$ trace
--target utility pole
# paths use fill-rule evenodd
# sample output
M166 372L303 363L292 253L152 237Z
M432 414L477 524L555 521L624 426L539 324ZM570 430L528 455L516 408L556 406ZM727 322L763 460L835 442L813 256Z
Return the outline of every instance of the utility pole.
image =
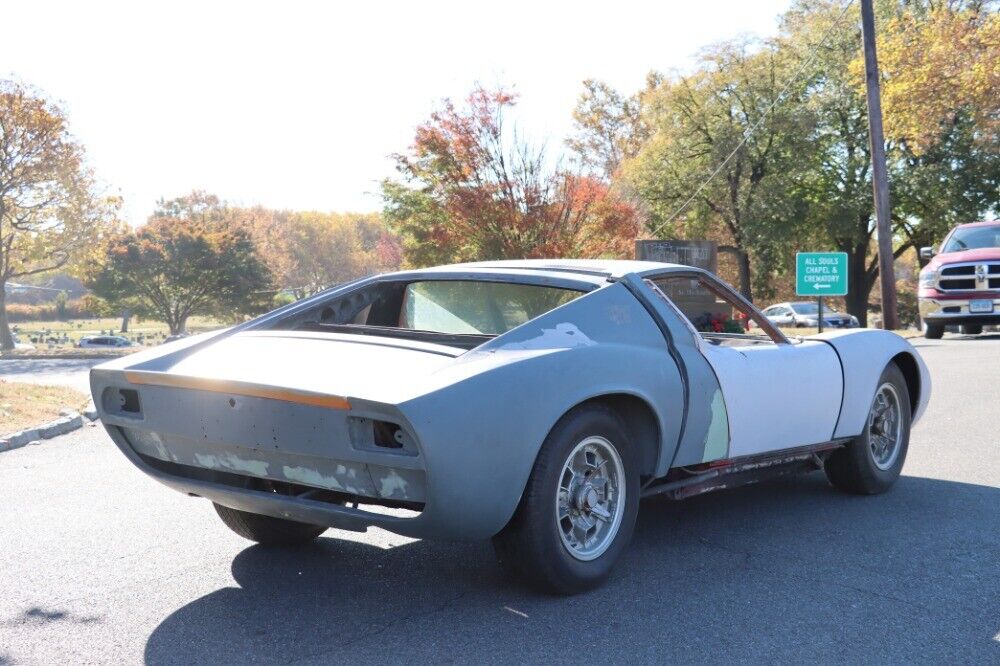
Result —
M860 0L862 21L862 38L864 55L870 142L872 164L873 188L877 228L879 270L883 320L882 327L887 330L899 329L898 321L888 182L884 144L878 68L875 39L875 30L872 0Z

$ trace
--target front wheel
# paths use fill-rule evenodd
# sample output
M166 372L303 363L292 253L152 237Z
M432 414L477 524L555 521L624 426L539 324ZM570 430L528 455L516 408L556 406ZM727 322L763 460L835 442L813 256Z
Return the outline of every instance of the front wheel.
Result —
M982 333L983 326L978 324L964 324L960 326L960 333L967 335L977 335Z
M560 420L543 444L515 515L510 522L493 540L499 562L542 590L562 594L572 594L593 588L605 580L627 546L633 530L639 503L639 478L634 448L618 415L603 405L589 405L572 411Z
M213 503L215 510L227 527L244 538L266 545L298 545L311 541L326 531L327 527L303 523L242 511Z
M931 324L924 321L923 328L923 334L926 339L942 339L944 332L944 326L940 324Z
M899 368L891 362L883 371L871 405L864 432L845 447L836 451L827 458L824 468L829 481L838 489L858 494L874 494L883 492L893 485L901 472L908 448L911 419L910 399L906 382Z

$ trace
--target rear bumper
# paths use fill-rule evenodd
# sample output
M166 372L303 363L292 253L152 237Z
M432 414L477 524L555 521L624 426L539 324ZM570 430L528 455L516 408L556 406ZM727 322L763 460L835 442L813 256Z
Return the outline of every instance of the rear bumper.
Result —
M954 296L935 293L935 296L920 296L919 301L919 307L921 318L926 323L945 325L959 324L980 325L1000 325L1000 299L989 295L981 297ZM970 304L972 300L979 301L993 301L993 313L970 312Z
M428 462L405 415L392 406L352 400L350 410L293 404L268 398L128 383L123 372L98 370L91 372L91 387L100 416L111 438L126 457L143 472L174 490L239 510L347 530L364 531L371 525L414 538L481 539L495 534L507 519L500 511L476 511L504 505L486 486L482 494L465 503L441 501L443 497L457 497L456 483L471 474L486 475L490 470L464 470L465 477L448 466L448 440L439 447L437 484L432 488L427 481ZM372 417L400 424L408 432L404 448L385 452L371 449L352 429L371 428Z
M174 463L158 464L158 459L136 453L118 427L105 425L112 439L130 461L143 472L172 489L190 496L204 498L224 506L253 513L345 530L363 532L370 526L377 526L396 533L420 538L428 531L420 513L415 518L379 513L303 496L293 496L251 488L242 488L213 478L226 473L199 474L206 469L186 465L183 474ZM249 482L253 477L248 475L243 477Z

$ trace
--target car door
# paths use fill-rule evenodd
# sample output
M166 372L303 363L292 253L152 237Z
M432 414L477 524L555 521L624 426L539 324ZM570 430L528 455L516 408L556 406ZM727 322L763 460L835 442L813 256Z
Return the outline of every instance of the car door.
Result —
M652 277L652 283L685 319L701 353L712 368L718 380L729 421L728 459L825 442L833 438L843 393L842 372L839 359L832 346L820 341L789 342L763 315L726 285L705 274L697 273L673 273ZM748 331L747 325L752 319L759 327Z

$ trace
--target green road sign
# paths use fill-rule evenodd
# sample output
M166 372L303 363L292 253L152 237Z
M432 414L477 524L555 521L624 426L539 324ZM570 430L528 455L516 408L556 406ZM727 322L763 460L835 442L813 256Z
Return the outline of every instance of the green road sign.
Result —
M826 296L845 296L848 290L847 254L842 252L801 252L796 254L796 295L817 297Z

